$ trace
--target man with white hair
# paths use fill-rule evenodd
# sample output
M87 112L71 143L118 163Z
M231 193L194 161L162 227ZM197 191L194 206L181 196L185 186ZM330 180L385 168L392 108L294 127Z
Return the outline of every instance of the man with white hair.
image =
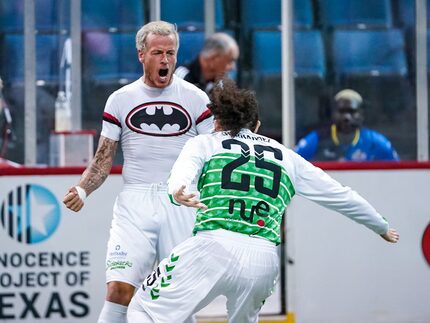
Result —
M334 98L335 103L333 114L333 122L330 127L312 131L298 142L294 150L307 160L328 161L399 161L399 156L389 140L383 135L377 131L362 127L363 119L362 109L363 99L359 93L350 89L344 89L336 94Z
M137 57L143 68L143 77L121 88L110 95L107 101L103 115L103 125L98 148L95 155L76 186L71 187L64 197L64 204L76 213L82 209L86 197L100 187L110 173L117 146L121 144L124 157L123 175L124 185L114 204L113 216L106 256L106 280L107 286L106 299L97 323L125 323L127 308L136 288L152 270L156 261L165 258L174 246L191 236L196 212L183 206L175 206L171 204L167 192L167 179L172 166L185 143L191 138L199 134L213 132L213 118L207 106L209 99L205 92L174 75L179 43L177 31L174 25L163 21L154 21L143 26L136 34ZM191 316L186 322L194 322Z
M235 69L237 60L239 56L239 48L235 39L226 33L220 32L213 34L206 39L202 49L197 57L187 66L179 66L174 73L179 77L195 85L207 93L209 93L212 89L216 80L224 76Z

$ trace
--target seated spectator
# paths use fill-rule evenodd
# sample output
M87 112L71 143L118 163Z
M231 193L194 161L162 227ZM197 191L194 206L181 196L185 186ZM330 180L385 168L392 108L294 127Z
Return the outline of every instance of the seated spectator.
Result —
M363 101L361 95L355 91L350 89L346 89L337 93L335 97L335 104L333 114L333 123L328 127L313 131L300 140L296 146L295 151L307 160L318 161L398 161L399 157L389 140L383 135L374 130L362 127L363 120L362 105Z
M207 93L211 91L214 85L215 80L224 76L231 71L235 69L236 63L239 56L239 48L237 42L230 35L221 32L213 34L206 39L202 49L197 57L188 65L184 66L179 66L174 73L188 82L192 83Z

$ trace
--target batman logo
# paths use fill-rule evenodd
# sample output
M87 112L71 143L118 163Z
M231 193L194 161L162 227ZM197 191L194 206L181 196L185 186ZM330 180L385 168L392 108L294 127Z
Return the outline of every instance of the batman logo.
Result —
M150 102L137 106L130 111L126 118L126 124L132 131L143 134L153 136L175 136L180 135L188 131L191 126L191 118L188 112L181 106L175 103L169 102Z

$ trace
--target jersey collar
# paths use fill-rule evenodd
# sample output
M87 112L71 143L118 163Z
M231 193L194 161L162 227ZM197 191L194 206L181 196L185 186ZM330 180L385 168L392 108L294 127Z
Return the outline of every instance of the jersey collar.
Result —
M336 124L332 124L331 127L331 138L335 145L340 145L340 142L337 133L337 128ZM354 146L358 143L360 136L360 128L356 129L354 137L351 143L352 146Z

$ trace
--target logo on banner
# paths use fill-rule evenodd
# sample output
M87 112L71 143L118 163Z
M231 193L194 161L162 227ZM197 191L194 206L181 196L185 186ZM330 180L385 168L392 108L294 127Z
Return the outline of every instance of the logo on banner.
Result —
M423 235L422 242L422 248L423 254L429 266L430 266L430 223L425 230Z
M18 242L26 244L35 244L46 240L53 235L59 225L61 217L60 206L54 194L49 190L41 185L33 184L25 184L14 189L8 192L1 202L0 213L0 221L2 229L13 239Z

